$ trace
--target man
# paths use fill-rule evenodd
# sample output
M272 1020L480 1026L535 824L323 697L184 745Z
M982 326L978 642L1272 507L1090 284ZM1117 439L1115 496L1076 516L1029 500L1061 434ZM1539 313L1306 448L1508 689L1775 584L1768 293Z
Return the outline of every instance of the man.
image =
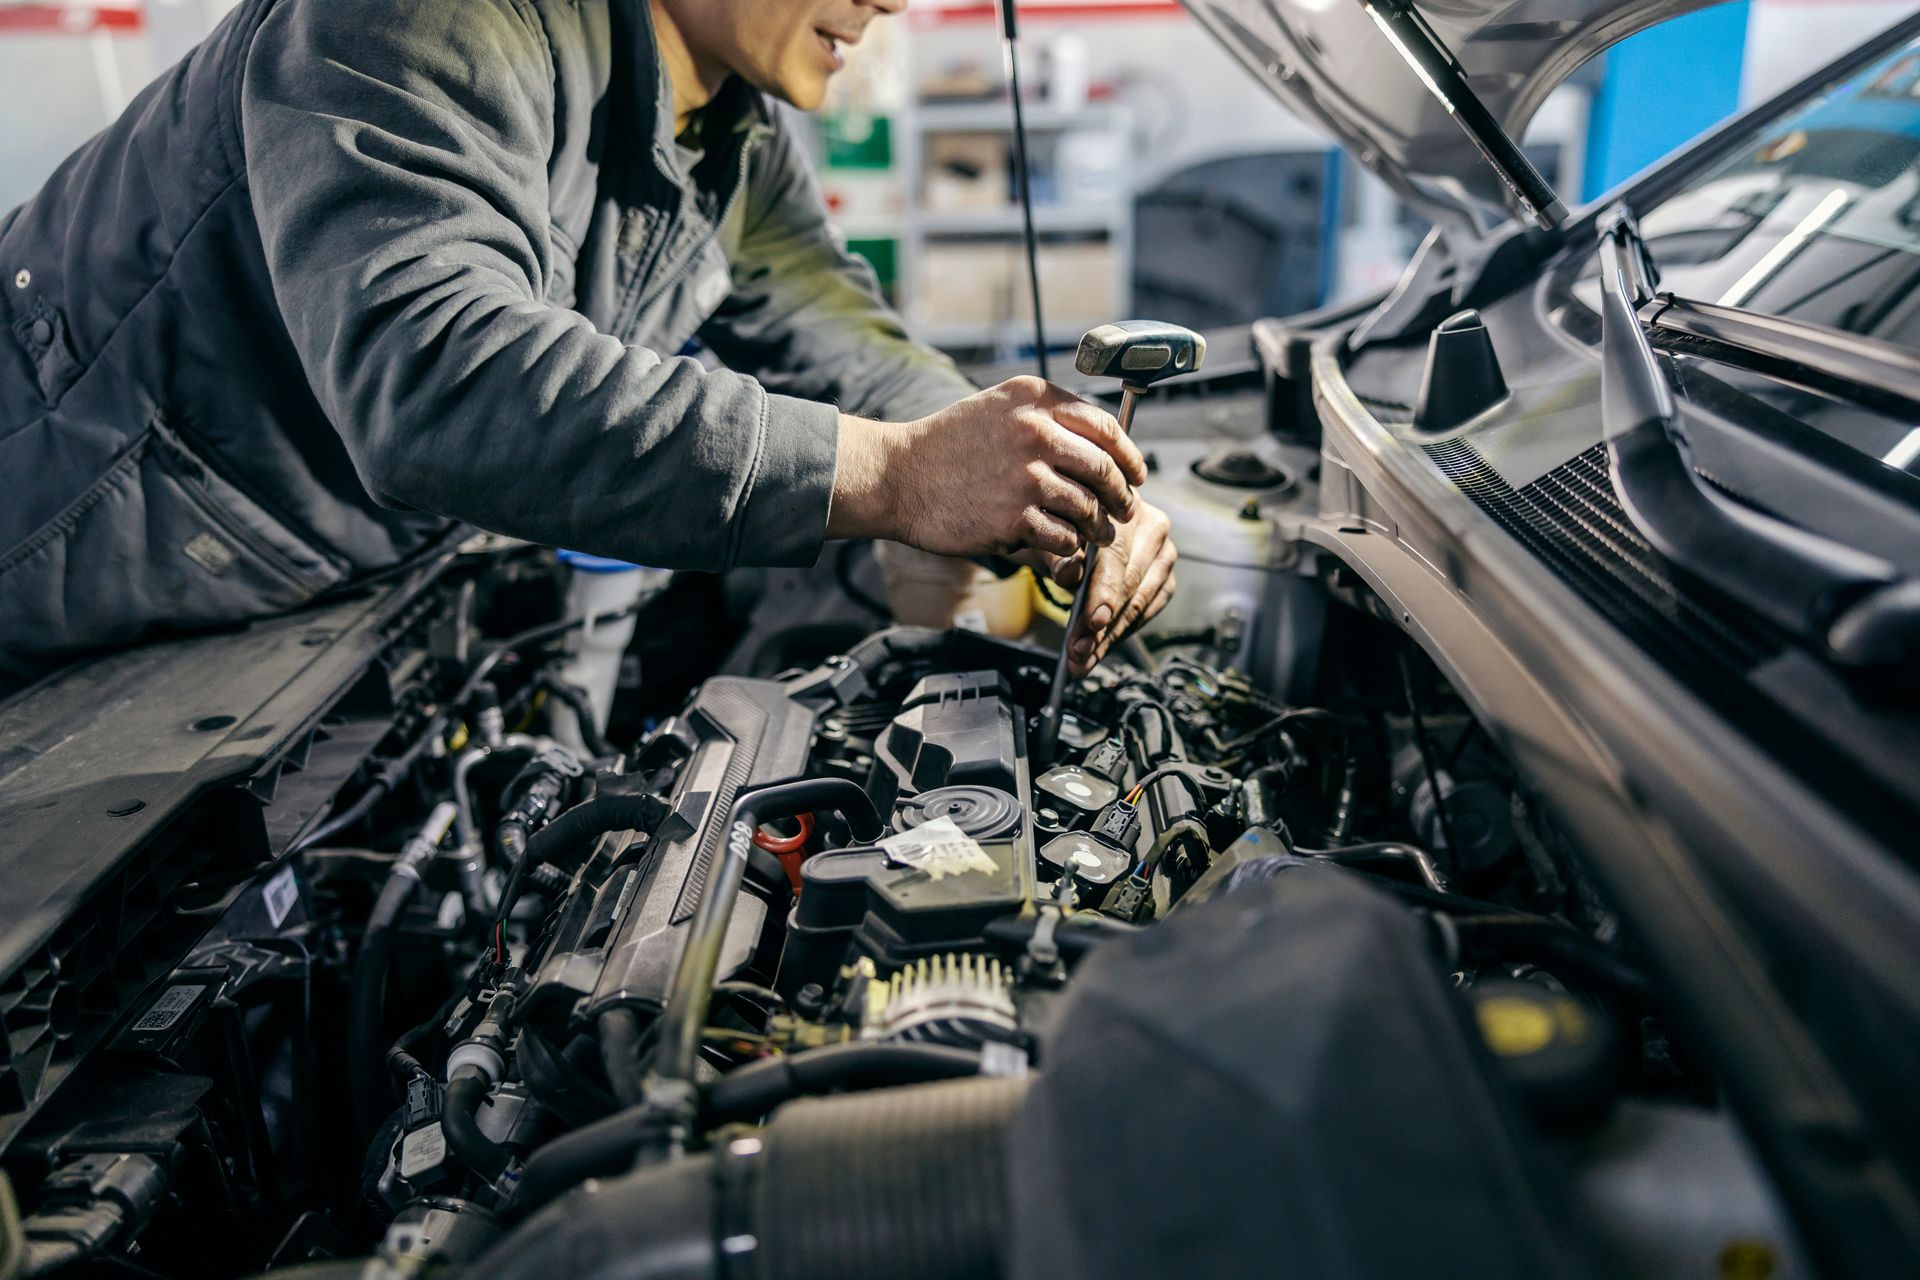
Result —
M285 610L408 556L461 522L535 541L678 569L812 563L824 538L889 538L944 555L1011 554L1072 583L1086 542L1107 543L1075 664L1084 671L1174 588L1165 517L1133 495L1145 465L1108 414L1031 378L975 393L948 361L910 341L877 297L869 271L835 244L798 144L766 98L815 109L849 45L899 0L244 0L224 23L0 225L0 468L12 491L0 508L0 669L24 677L80 649ZM675 354L696 336L729 367L715 372Z

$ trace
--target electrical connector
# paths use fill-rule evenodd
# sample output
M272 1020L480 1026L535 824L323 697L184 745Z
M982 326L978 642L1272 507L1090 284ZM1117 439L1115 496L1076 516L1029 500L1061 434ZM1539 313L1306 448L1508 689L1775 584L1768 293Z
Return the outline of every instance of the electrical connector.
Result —
M1100 914L1130 923L1140 923L1152 916L1154 909L1154 899L1149 881L1136 874L1126 878L1111 889L1099 909Z
M1117 735L1108 737L1089 751L1082 762L1081 767L1114 783L1118 784L1128 764L1123 740Z
M1113 847L1130 853L1134 848L1140 829L1140 819L1137 807L1125 800L1116 800L1096 817L1091 832L1094 837Z

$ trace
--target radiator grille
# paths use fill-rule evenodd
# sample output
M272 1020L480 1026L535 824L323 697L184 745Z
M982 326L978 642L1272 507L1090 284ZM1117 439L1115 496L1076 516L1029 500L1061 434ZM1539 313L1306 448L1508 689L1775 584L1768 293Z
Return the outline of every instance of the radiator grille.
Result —
M1718 683L1737 678L1780 651L1784 640L1766 624L1698 590L1674 574L1659 554L1636 532L1612 491L1604 445L1597 445L1522 488L1511 487L1468 443L1450 441L1426 447L1427 454L1454 484L1627 635L1678 673L1694 681Z

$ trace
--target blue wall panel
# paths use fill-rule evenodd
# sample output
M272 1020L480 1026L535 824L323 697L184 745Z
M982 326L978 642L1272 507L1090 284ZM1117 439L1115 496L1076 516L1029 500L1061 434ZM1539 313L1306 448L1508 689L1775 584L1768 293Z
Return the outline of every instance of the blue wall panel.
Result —
M1732 114L1738 108L1749 0L1737 0L1670 20L1626 40L1607 53L1602 85L1594 100L1581 198L1590 200Z

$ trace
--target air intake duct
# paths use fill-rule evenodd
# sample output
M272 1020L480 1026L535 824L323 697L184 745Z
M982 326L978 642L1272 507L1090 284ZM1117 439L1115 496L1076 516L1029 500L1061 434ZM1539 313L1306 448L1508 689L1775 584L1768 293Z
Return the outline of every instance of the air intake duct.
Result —
M994 1280L1004 1273L1008 1210L1005 1152L1007 1132L1028 1088L1024 1079L971 1079L796 1101L780 1109L767 1127L720 1140L713 1151L578 1188L529 1219L472 1267L470 1274L496 1280L535 1280L563 1274L570 1280L875 1280Z

